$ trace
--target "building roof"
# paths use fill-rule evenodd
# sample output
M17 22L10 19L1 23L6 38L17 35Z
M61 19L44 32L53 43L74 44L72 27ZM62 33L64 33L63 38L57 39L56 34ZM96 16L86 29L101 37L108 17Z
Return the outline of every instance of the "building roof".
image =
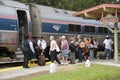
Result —
M120 4L102 4L91 8L80 11L73 14L74 16L78 16L84 18L91 18L99 20L102 16L102 13L104 17L105 16L108 14L113 14L111 15L115 16L117 11L117 16L119 19L120 22L120 14L119 16L120 12Z

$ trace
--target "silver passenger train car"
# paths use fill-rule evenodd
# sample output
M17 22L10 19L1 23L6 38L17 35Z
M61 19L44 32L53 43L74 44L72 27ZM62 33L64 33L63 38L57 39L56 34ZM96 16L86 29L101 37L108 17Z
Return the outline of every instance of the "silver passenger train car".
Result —
M32 34L32 36L36 39L43 35L45 36L45 40L49 43L49 37L50 35L54 35L57 39L59 35L60 36L63 35L67 36L68 41L71 35L72 36L81 35L82 37L86 36L86 37L90 36L95 37L99 40L99 44L101 45L103 40L104 39L106 35L114 35L106 28L101 26L104 26L98 21L89 19L85 19L78 17L74 17L73 14L76 11L72 11L61 9L59 9L47 6L40 5L34 4L26 4L15 1L9 0L0 0L0 56L3 56L5 52L11 59L17 58L16 57L15 52L21 49L21 45L25 35L28 34Z
M90 19L85 19L78 17L73 16L73 15L75 12L76 11L72 11L61 9L59 9L47 6L40 5L34 4L29 4L30 16L31 16L32 28L32 32L33 36L37 36L39 37L40 35L44 35L47 42L49 43L49 37L50 35L54 35L57 38L62 35L68 36L67 37L68 42L71 36L75 36L80 35L83 37L81 38L86 37L96 37L99 41L100 46L101 46L104 39L106 35L111 35L112 38L113 34L98 21Z
M3 56L4 54L4 53L8 55L11 59L13 59L17 56L15 56L15 52L20 46L23 39L23 37L22 33L27 34L28 34L30 30L29 30L30 28L29 27L31 22L30 20L29 9L27 5L26 7L26 5L15 1L9 0L0 0L0 55ZM24 32L23 30L24 27Z

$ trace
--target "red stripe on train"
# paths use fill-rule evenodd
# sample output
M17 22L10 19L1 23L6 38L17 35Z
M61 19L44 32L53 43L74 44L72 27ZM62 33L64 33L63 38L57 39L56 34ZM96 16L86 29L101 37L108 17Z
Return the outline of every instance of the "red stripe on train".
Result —
M3 14L0 14L0 18L12 19L17 19L17 17L13 15L9 15L5 14L7 15Z
M80 23L69 22L65 21L59 21L53 20L49 20L43 19L45 20L41 20L41 22L47 22L52 23L65 24L79 24L80 26Z

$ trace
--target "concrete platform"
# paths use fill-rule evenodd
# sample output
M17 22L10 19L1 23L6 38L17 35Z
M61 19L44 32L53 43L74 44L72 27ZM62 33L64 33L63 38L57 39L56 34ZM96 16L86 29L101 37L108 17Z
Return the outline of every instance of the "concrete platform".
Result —
M26 69L21 67L21 66L16 68L16 69L5 71L0 73L0 80L7 79L19 76L28 75L34 73L36 73L42 71L49 70L49 65L45 65L47 66L36 66L29 68Z
M10 69L2 71L1 69L0 72L0 80L2 80L12 78L19 76L28 75L39 72L49 70L49 65L51 64L47 64L44 66L34 66L30 68L25 69L23 68L21 67L23 66L15 67L14 68L10 70ZM107 65L120 67L120 60L118 64L116 64L115 65L114 60L94 60L90 62L93 64L98 64ZM60 65L56 66L58 67L66 66L75 65L84 64L85 62L81 63L71 64L64 65L66 64L63 65L58 66Z

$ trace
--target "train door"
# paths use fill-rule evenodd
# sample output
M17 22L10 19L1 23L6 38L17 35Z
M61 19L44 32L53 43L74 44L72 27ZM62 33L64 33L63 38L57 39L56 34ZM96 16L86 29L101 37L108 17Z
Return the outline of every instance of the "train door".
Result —
M25 11L21 10L17 10L18 22L19 25L18 32L19 43L18 46L21 47L22 43L22 42L24 39L26 34L28 34L28 29L29 31L28 27L28 23L27 14Z

